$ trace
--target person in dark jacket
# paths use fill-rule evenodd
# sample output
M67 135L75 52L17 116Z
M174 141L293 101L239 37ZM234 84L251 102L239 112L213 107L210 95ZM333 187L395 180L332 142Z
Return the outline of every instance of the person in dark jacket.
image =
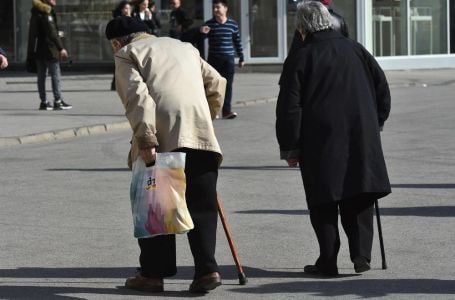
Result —
M56 0L33 0L29 29L28 46L28 56L36 60L38 90L41 102L39 108L41 110L59 110L73 108L70 104L64 102L62 98L61 89L61 76L59 59L66 59L68 54L60 38L58 28L56 14L53 8L56 6ZM54 104L53 106L47 101L45 83L48 69L51 76L52 87L54 98Z
M181 0L170 0L169 3L171 8L169 36L172 38L181 39L183 34L187 31L192 24L193 20L187 16L186 12L182 9L181 4Z
M311 223L316 234L320 250L319 257L314 265L305 266L304 271L311 274L334 276L338 274L337 259L340 243L338 228L338 210L341 217L341 222L348 238L350 255L356 272L363 272L370 269L371 253L373 234L373 207L374 201L391 193L391 189L382 149L380 131L389 114L391 101L389 87L384 73L372 55L360 44L343 36L331 28L330 15L326 7L317 1L307 1L297 4L297 27L303 40L301 47L290 53L285 62L280 80L280 89L276 110L276 132L280 150L280 157L288 162L291 167L300 166Z
M8 67L8 61L6 55L6 54L2 48L0 48L0 69L4 69Z
M332 25L332 29L336 30L337 31L347 38L349 37L349 33L347 24L344 18L333 10L329 5L332 3L332 0L315 0L313 1L318 1L325 5L328 9L331 17L330 20ZM293 40L290 47L290 51L289 52L293 51L294 48L299 47L299 44L303 42L301 38L301 34L296 30L295 29Z
M133 2L134 8L131 16L140 20L146 24L148 28L148 33L158 36L160 35L161 23L154 11L155 3L154 1L150 2L150 6L152 9L149 8L149 0L137 0Z

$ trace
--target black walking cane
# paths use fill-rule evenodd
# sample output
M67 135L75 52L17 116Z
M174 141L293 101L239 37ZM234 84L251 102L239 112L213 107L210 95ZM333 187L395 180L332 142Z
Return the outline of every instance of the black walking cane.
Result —
M217 193L216 195L217 199L218 212L225 232L234 261L235 262L238 273L239 283L241 285L245 285L248 281L246 276L240 263L235 245L230 232L226 219L222 205Z
M380 244L381 253L382 263L382 268L383 270L387 269L387 265L385 255L384 245L382 232L382 228L381 224L378 202L376 198L374 205L375 205L376 214L376 218L377 222L378 232Z

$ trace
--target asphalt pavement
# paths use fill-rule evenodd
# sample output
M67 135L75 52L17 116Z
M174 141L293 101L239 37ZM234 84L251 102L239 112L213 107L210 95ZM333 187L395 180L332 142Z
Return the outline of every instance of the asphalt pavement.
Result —
M380 201L388 270L382 270L377 234L374 239L372 270L361 275L355 274L349 258L346 239L343 233L339 259L340 276L329 280L303 274L303 266L314 263L317 256L317 244L310 223L299 171L285 166L279 158L274 129L274 112L279 74L240 73L236 75L233 102L239 117L234 120L215 120L215 126L224 154L224 160L220 170L218 188L241 260L249 280L246 286L238 285L237 274L221 225L218 229L217 257L224 284L205 297L209 299L344 299L372 298L403 299L453 299L455 295L455 205L455 99L455 70L441 70L399 71L387 72L392 94L392 112L382 135L384 151L394 193ZM165 281L165 293L158 296L126 290L122 286L126 277L133 275L138 263L138 247L133 237L128 188L131 174L125 166L130 134L118 96L109 90L111 75L68 75L63 77L63 96L75 108L65 111L39 111L34 78L15 74L0 73L0 155L2 170L0 180L0 299L173 299L194 297L187 291L193 271L191 257L185 236L178 236L178 275Z

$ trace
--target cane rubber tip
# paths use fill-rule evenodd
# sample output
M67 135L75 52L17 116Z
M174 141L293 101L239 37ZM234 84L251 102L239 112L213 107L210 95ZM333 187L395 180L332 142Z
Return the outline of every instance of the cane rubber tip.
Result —
M249 281L248 280L245 274L243 273L238 273L239 283L241 285L247 285L245 284Z
M386 270L387 269L387 265L385 264L383 264L382 267L383 270Z

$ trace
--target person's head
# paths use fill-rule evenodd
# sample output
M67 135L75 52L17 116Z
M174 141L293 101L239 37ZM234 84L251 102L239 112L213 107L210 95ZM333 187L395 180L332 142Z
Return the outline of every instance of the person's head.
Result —
M111 43L112 48L115 53L123 47L129 44L135 37L148 31L148 28L146 24L138 19L125 16L121 16L112 20L107 24L105 33L106 37Z
M181 1L179 0L170 0L169 3L170 6L172 10L174 10L180 7L181 5Z
M138 8L140 12L145 11L147 9L148 9L149 4L149 0L138 0L136 3L136 5Z
M331 27L330 14L328 10L322 3L315 1L303 1L297 5L296 18L296 26L298 31L303 35L329 29Z
M115 12L116 12L118 16L130 16L131 14L131 6L129 1L124 0L119 3L114 11Z
M228 8L227 4L227 0L213 0L212 4L213 10L213 15L216 17L225 17L227 14Z

